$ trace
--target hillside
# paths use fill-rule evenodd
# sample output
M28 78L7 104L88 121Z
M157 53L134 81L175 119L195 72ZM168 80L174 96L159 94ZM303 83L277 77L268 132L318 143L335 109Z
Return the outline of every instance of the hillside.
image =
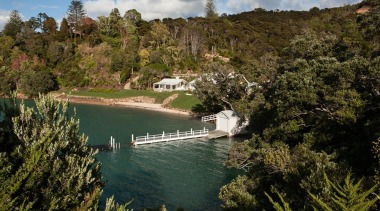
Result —
M266 11L260 8L253 11L230 15L224 15L214 18L202 18L202 17L155 20L148 22L141 19L141 14L135 10L129 10L123 17L117 8L113 9L108 16L101 16L96 20L86 17L81 18L76 28L69 27L68 22L64 19L58 28L54 19L46 15L24 22L17 21L16 12L7 24L13 27L5 27L0 38L2 55L0 92L5 93L15 89L30 95L66 87L103 87L120 89L128 81L132 74L141 76L137 82L132 84L132 88L139 89L149 89L153 83L164 77L169 77L173 72L180 73L198 73L206 71L205 66L211 62L225 59L239 71L245 73L250 78L254 77L246 70L265 65L266 58L278 56L294 37L307 31L314 31L320 34L335 34L339 36L356 36L355 26L356 10L359 5L354 5L337 8L325 9L313 8L309 11ZM205 57L206 54L217 55L216 57ZM37 25L36 20L40 20L43 24ZM18 72L17 76L11 72Z

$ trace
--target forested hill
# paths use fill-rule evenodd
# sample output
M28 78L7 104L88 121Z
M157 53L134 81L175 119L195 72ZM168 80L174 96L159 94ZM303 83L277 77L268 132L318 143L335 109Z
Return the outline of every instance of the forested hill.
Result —
M249 54L238 55L240 56L247 55L246 59L257 59L268 51L276 53L280 52L295 36L300 34L307 30L312 30L319 33L331 33L340 35L342 32L341 28L348 27L355 23L356 15L355 11L358 7L358 5L337 8L320 10L317 8L313 8L309 11L267 11L260 9L235 15L228 16L227 19L233 23L236 28L236 32L246 32L241 34L241 36L249 36L249 40L246 40L248 45L241 45L250 50Z
M357 35L356 18L356 11L363 4L320 10L314 7L309 11L266 11L260 8L253 11L230 15L223 14L219 16L207 18L202 17L154 20L148 22L141 19L141 14L133 9L127 11L124 15L119 12L118 8L113 9L108 16L103 16L93 19L86 16L84 10L78 14L69 8L73 5L68 5L68 18L63 20L59 27L55 19L42 12L29 20L23 22L20 15L17 11L13 11L0 37L1 63L0 92L7 93L11 90L17 89L29 95L34 95L39 92L45 92L64 87L121 87L130 78L132 73L140 75L140 79L133 87L137 89L151 88L152 84L164 77L168 77L174 72L205 72L205 65L212 61L226 61L237 69L249 69L253 66L263 65L263 56L276 56L280 54L282 49L297 35L311 30L318 33L335 34L339 37L343 35L351 37Z

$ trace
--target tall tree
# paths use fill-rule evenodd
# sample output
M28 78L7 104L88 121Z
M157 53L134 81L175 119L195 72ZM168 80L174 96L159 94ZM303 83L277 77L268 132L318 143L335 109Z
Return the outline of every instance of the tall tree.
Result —
M37 19L38 24L38 28L40 28L43 32L44 30L44 23L47 19L48 17L46 13L39 13Z
M23 26L23 22L20 13L16 10L12 10L8 21L5 25L3 31L4 35L10 36L14 38L16 38L16 35L21 32Z
M127 20L131 21L132 23L136 25L138 23L142 20L141 16L141 12L140 14L136 9L133 9L126 11L124 15L124 19Z
M60 40L62 40L62 41L69 37L71 32L70 29L68 22L66 18L63 18L61 24L60 23L59 36Z
M54 18L50 17L48 17L43 23L43 31L47 33L53 34L57 32L57 24Z
M205 11L207 19L208 18L216 18L218 17L218 13L217 15L215 4L213 0L207 0L205 7Z
M80 21L84 16L85 18L86 13L84 9L83 4L81 0L72 0L70 5L69 6L67 14L67 20L70 26L74 28L74 30L78 30L79 29Z

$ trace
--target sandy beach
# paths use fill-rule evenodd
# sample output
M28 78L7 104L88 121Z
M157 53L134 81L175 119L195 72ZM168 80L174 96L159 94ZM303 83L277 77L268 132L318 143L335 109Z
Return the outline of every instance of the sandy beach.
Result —
M191 115L191 112L187 111L178 110L174 109L165 108L164 109L163 104L152 103L140 102L133 102L123 101L123 99L112 99L104 98L88 97L69 95L55 95L55 98L66 101L74 103L88 104L97 105L118 106L136 108L141 109L145 109L154 111L163 112L182 115Z

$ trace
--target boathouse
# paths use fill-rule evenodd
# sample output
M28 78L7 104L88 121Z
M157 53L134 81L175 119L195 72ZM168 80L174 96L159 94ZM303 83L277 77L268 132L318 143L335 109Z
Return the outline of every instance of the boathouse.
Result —
M248 123L249 122L246 122L242 124L240 124L240 118L234 111L230 110L225 110L216 114L205 117L202 118L202 121L215 121L216 125L216 131L222 131L227 133L227 136L232 136L240 134L245 133L245 128Z
M160 82L154 83L153 88L153 90L158 92L169 91L182 91L187 90L187 83L184 79L174 78L176 79L170 78L164 78L166 79L162 79Z
M216 130L223 131L228 133L228 136L232 136L234 135L233 130L236 126L238 123L239 119L236 113L231 110L226 110L220 112L215 115L216 117Z

